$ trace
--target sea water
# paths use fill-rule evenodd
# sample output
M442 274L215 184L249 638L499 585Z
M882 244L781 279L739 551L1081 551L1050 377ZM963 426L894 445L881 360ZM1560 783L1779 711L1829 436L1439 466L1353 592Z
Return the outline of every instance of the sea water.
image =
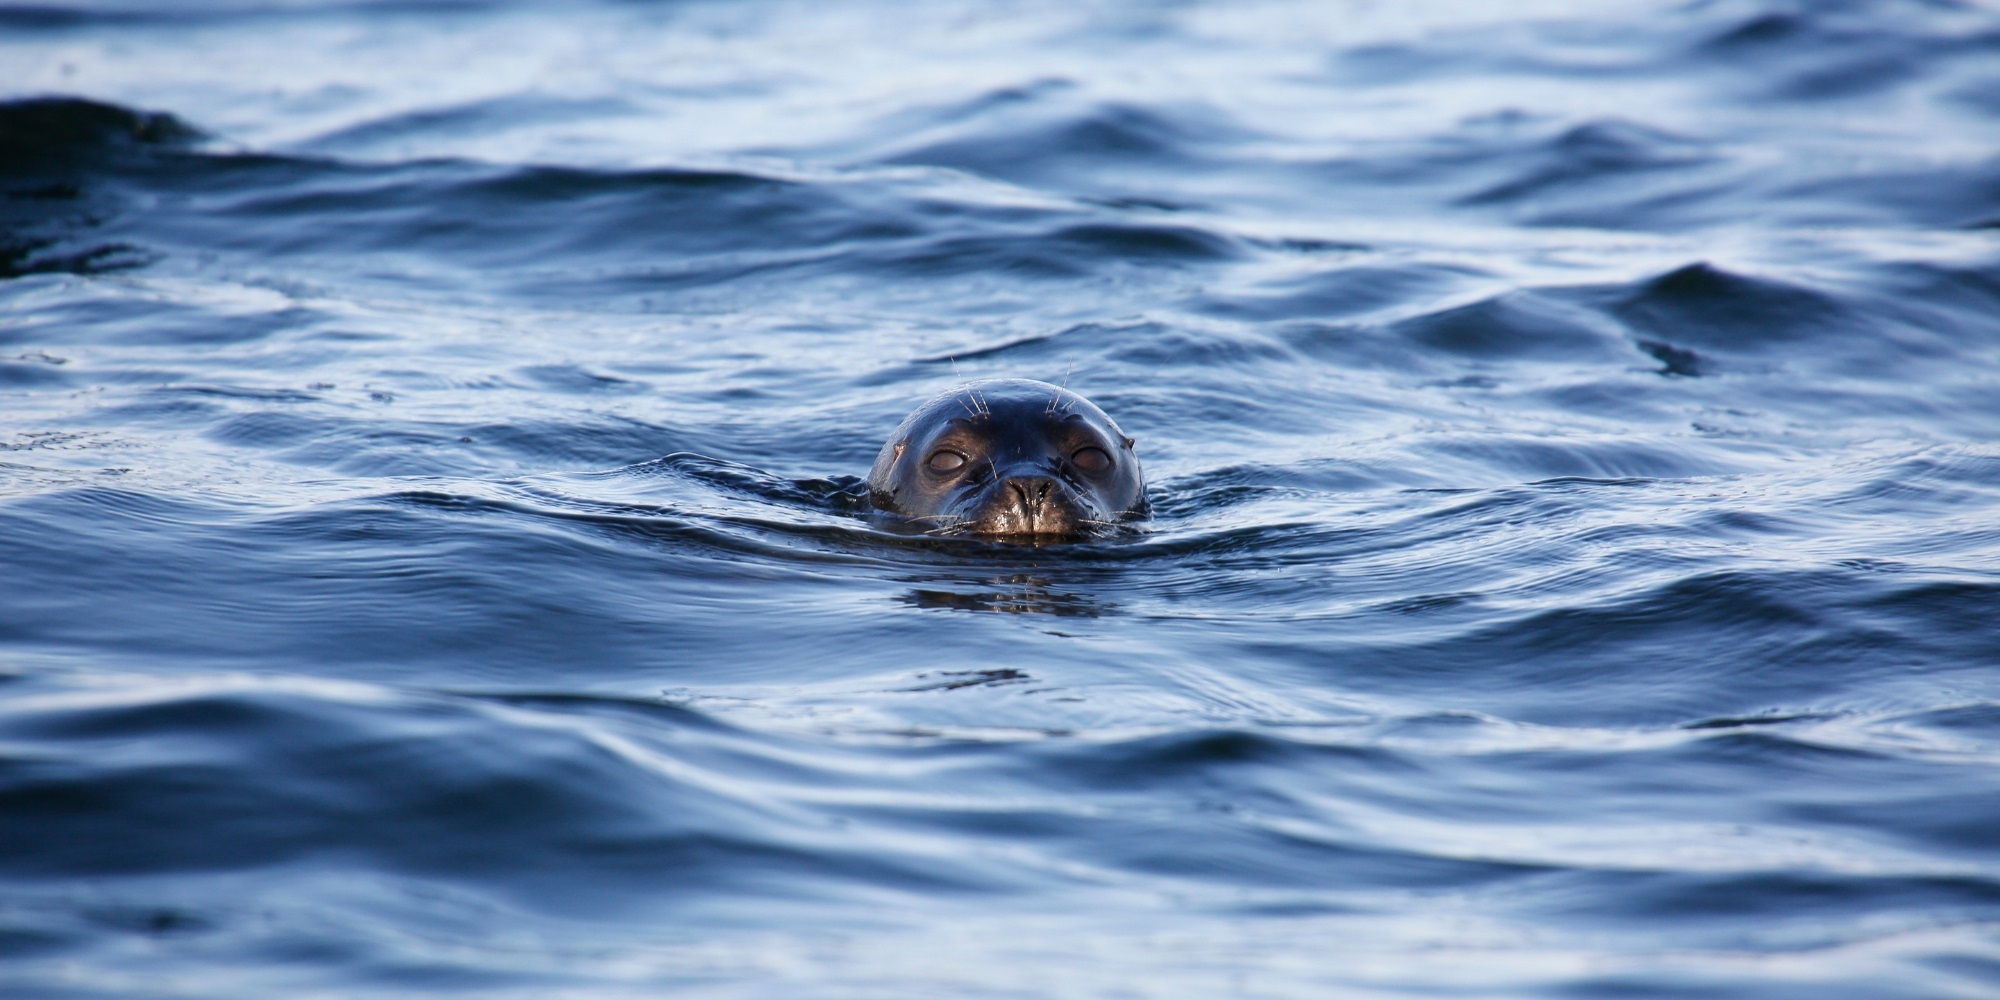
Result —
M1970 0L1390 2L338 2L56 2L0 5L0 983L7 997L1990 997L2000 980L2000 6ZM1132 535L1043 547L894 534L868 520L851 487L901 416L934 393L983 376L1068 381L1138 440L1154 516Z

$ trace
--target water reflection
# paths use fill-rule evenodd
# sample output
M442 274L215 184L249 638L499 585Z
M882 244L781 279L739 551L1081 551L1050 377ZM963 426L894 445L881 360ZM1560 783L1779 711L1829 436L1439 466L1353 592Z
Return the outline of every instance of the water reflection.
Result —
M920 581L931 585L916 588L898 596L901 602L918 608L1013 614L1042 614L1063 617L1094 618L1116 613L1116 605L1060 587L1048 576L1024 572L955 581L930 578Z

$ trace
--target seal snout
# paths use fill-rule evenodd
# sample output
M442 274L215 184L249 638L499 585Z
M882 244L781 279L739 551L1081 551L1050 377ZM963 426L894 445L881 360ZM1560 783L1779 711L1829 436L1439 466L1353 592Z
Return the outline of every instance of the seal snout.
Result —
M1007 480L1005 485L1014 495L1013 499L1018 509L1027 512L1035 511L1045 505L1054 486L1054 481L1046 477L1034 476L1032 477L1017 477Z
M1090 520L1076 498L1051 477L1039 475L1008 476L991 490L974 519L977 531L984 534L1003 535L1063 535L1076 533L1083 523Z

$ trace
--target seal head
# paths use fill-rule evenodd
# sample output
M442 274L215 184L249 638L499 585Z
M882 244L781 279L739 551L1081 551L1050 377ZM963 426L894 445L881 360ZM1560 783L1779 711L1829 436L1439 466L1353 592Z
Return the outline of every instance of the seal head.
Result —
M909 518L933 533L1022 538L1075 538L1101 534L1145 513L1144 483L1134 444L1101 409L1074 392L1043 382L1024 379L999 379L970 383L932 399L905 418L880 451L868 478L871 501L877 508Z

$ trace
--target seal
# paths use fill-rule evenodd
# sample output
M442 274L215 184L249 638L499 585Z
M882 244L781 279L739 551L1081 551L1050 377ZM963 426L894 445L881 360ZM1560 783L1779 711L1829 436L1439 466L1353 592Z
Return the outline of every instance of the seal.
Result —
M1068 389L1030 379L996 379L969 383L931 399L903 420L879 452L867 480L870 502L878 509L907 518L934 534L972 535L1014 539L1071 539L1104 534L1146 513L1145 487L1134 444L1100 408Z

